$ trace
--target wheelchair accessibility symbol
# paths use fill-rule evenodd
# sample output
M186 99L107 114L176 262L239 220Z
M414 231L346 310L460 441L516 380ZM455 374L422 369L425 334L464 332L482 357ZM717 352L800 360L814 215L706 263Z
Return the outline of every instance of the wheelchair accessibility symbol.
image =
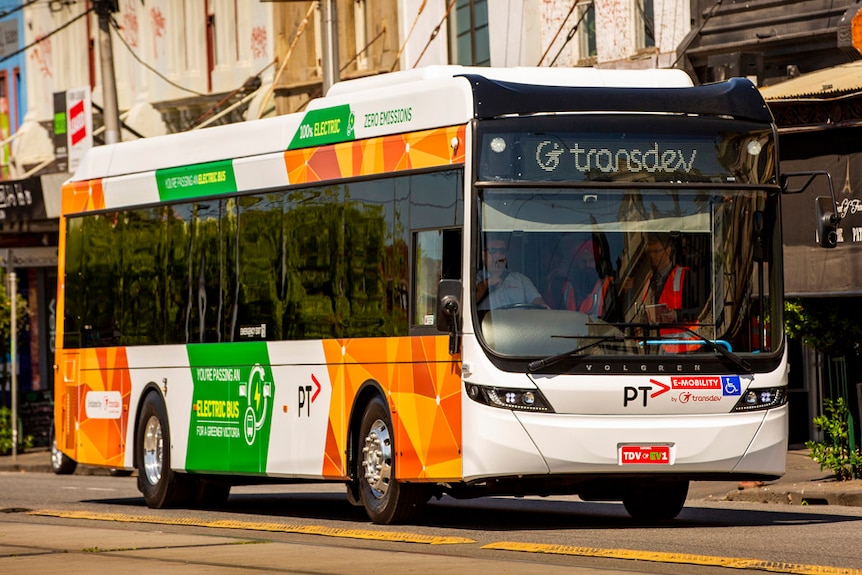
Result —
M724 396L730 396L741 395L741 385L739 376L721 376L722 386L722 392Z

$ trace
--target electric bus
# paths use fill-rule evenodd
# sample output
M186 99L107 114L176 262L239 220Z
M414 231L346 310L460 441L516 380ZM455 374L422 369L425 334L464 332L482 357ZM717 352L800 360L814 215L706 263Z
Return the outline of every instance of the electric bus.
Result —
M55 407L56 443L61 460L137 472L138 486L149 507L219 505L236 484L267 482L340 482L350 500L381 525L411 521L433 497L576 494L587 501L618 501L637 520L666 520L680 514L691 480L771 480L784 474L787 445L787 351L784 338L780 198L782 189L773 119L757 89L746 78L695 87L683 71L432 66L338 83L300 113L92 148L64 187L60 228ZM660 294L652 287L663 268L672 272Z

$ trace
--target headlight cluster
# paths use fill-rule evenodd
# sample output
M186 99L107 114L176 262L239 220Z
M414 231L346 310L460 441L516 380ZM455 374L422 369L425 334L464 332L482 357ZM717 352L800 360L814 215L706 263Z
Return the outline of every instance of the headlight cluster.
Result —
M742 412L764 410L782 406L787 403L787 394L786 387L774 387L770 388L756 388L750 389L743 393L732 412Z
M553 410L540 391L533 389L505 388L494 387L465 383L467 394L471 399L479 403L494 407L524 411L553 413Z

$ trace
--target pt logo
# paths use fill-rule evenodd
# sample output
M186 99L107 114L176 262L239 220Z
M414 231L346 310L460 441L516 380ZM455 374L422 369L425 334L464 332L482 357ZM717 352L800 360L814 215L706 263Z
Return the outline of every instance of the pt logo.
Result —
M658 387L658 391L653 391L653 386L638 386L640 387L628 386L624 386L624 407L628 406L630 402L634 402L641 398L643 407L647 407L648 398L654 398L665 393L671 389L671 387L656 380L650 378L650 383Z
M242 426L246 442L250 447L254 442L258 432L264 426L272 393L272 382L265 380L265 369L259 364L255 364L250 373L247 383L239 384L239 396L246 398L247 405Z
M321 390L321 385L315 376L312 373L311 378L314 385L298 386L298 408L297 413L300 418L303 414L303 407L306 411L306 415L310 417L311 404L316 400Z

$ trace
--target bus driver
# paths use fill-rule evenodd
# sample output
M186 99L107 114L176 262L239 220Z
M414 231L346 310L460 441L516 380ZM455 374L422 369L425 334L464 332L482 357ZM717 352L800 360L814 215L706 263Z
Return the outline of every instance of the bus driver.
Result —
M478 275L478 281L476 289L476 300L480 310L496 309L524 305L530 305L547 308L548 306L530 279L521 273L509 271L507 267L507 247L506 240L501 237L492 236L486 240L484 252L484 268Z

